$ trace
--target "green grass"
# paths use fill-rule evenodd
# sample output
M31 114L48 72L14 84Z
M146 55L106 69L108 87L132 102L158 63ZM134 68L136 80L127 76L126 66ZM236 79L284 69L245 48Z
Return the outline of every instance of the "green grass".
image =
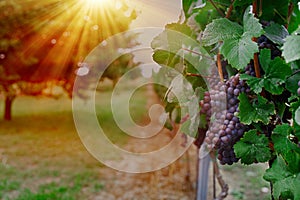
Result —
M99 172L103 165L91 156L87 151L80 140L75 128L72 115L72 101L65 97L58 100L44 97L36 97L20 96L14 101L12 114L14 120L7 122L0 119L0 199L9 200L57 200L85 199L92 194L96 194L105 188L105 182L102 181ZM96 109L99 122L103 127L109 139L116 143L126 144L128 137L115 125L110 108L110 89L97 94ZM137 112L133 114L136 119L143 119L145 107L144 89L135 94L131 103ZM0 100L0 116L3 116L3 100ZM121 94L119 99L121 103L125 95Z
M103 130L106 135L113 143L117 143L119 145L123 145L129 137L129 136L122 131L118 126L115 121L111 109L111 91L107 91L105 92L101 92L96 95L96 106L97 116L100 124ZM145 120L147 120L146 100L145 95L145 87L141 87L135 91L129 101L129 106L130 114L134 122L138 124L145 124ZM129 100L125 98L127 98L128 92L126 89L123 93L116 94L117 99L116 100L116 105L120 107L124 107L124 102ZM117 115L123 119L127 119L127 115L124 111L119 109Z
M259 199L265 200L270 199L270 195L269 193L265 194L261 192L262 187L266 187L268 188L270 187L269 183L262 178L262 177L267 166L264 164L258 164L247 166L237 163L237 164L230 166L222 166L223 174L224 172L225 177L230 177L230 179L225 181L230 181L229 186L230 184L230 193L234 198L234 200L255 199L259 197Z

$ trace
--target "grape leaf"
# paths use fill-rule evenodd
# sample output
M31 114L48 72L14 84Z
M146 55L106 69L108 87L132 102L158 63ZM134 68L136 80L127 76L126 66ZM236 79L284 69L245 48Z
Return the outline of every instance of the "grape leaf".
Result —
M300 27L295 31L294 31L291 35L287 37L284 44L282 48L283 49L283 53L282 54L285 59L287 63L300 59Z
M252 41L252 37L258 37L264 33L261 25L259 22L250 11L250 5L245 11L243 19L243 27L238 24L239 23L232 22L226 18L224 18L213 20L213 22L207 25L203 33L202 40L203 44L207 46L214 44L220 41L223 41L220 51L232 66L237 69L241 69L245 67L253 57L255 53L259 51L256 43Z
M254 129L247 132L244 135L234 146L234 151L237 157L241 158L241 162L248 165L253 163L256 162L264 162L268 161L271 157L271 153L269 147L269 143L268 139L265 135L261 134L259 135L257 134L257 130Z
M254 53L258 52L258 47L256 43L252 41L251 37L247 36L248 35L243 35L241 38L237 39L226 39L220 49L220 51L232 66L237 69L242 69L250 62L251 58L253 58Z
M247 84L250 88L253 91L257 94L260 94L262 90L262 89L264 86L264 80L260 78L254 77L247 74L241 74L239 79L246 80Z
M241 93L238 98L240 102L239 105L239 109L240 111L238 115L240 119L241 122L248 125L252 123L256 123L260 121L265 124L268 124L270 120L270 115L274 114L275 112L274 108L275 109L273 104L269 103L268 104L268 100L258 95L257 100L256 100L251 103L250 102L246 94L245 93Z
M204 40L208 45L213 44L219 41L223 41L220 51L232 66L237 69L243 69L250 61L253 57L254 53L258 52L258 47L256 43L252 41L252 37L258 37L264 33L261 25L259 22L250 11L250 7L248 7L244 13L243 22L243 27L226 19L216 20L212 23L208 25L203 34Z
M295 172L300 172L300 148L293 142L289 139L289 137L292 133L293 130L292 127L287 124L282 124L284 125L278 125L273 131L273 133L271 137L274 144L274 149L275 149L277 153L281 154L288 164L290 171Z
M221 18L219 19L213 20L212 23L208 24L205 29L202 36L202 41L205 46L208 46L217 43L217 42L226 40L231 39L235 39L240 38L243 33L243 29L240 25L225 18Z
M249 75L245 74L243 74L239 77L243 80L246 80L251 89L257 94L261 92L263 88L272 94L280 94L282 93L284 89L281 85L285 82L286 78L292 74L292 71L289 65L286 64L281 58L277 57L273 60L271 60L271 51L268 49L262 49L260 53L259 59L261 64L261 66L265 73L262 78L253 77Z
M289 34L286 28L283 26L276 23L271 23L271 25L266 27L264 30L265 30L265 36L269 39L274 43L279 45L283 45L284 44L284 40Z
M287 166L284 160L281 156L278 156L273 163L271 167L272 168L267 169L265 175L262 177L266 180L273 183L273 194L275 198L275 199L279 199L280 196L284 199L292 198L295 200L300 199L300 192L299 188L300 182L300 173L293 173L289 171Z
M243 18L244 32L244 34L250 36L251 38L253 37L257 37L261 36L264 32L264 31L261 24L260 24L258 19L254 17L254 14L250 11L250 7L248 7L245 11Z

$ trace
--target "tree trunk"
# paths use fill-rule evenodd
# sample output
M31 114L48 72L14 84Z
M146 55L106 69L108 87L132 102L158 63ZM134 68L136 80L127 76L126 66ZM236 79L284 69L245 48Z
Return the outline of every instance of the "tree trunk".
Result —
M12 120L11 119L12 105L13 101L15 98L15 96L11 96L7 95L5 98L5 102L4 106L5 106L4 110L5 108L4 113L4 120L8 121Z

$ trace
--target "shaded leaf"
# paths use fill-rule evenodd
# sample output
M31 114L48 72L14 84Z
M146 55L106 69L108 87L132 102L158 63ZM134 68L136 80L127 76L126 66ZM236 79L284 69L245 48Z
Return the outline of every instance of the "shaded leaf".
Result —
M265 36L269 39L274 43L279 45L283 45L284 41L284 40L289 34L286 28L283 26L276 23L271 23L271 25L266 27L264 30L265 30Z
M287 77L291 75L292 71L289 65L286 64L281 58L277 57L273 60L271 60L271 51L268 49L263 49L260 53L259 59L261 64L262 69L266 72L265 73L262 78L253 77L249 75L245 74L243 74L240 76L242 80L246 80L251 89L257 94L261 92L263 88L272 94L280 94L282 93L284 89L282 85L285 81Z
M300 199L300 192L299 188L300 182L300 174L298 173L293 173L289 171L287 166L284 160L281 156L278 156L273 163L271 167L272 168L267 169L265 175L264 174L264 179L273 183L273 194L275 198L275 199L279 199L280 197L284 199L292 198L295 200Z
M269 143L268 139L265 135L261 134L259 135L257 134L257 130L250 130L244 134L243 138L240 139L234 146L234 151L237 157L241 158L241 162L248 165L253 163L256 162L264 162L268 161L271 157L271 153L269 147Z
M282 48L283 49L283 53L282 54L285 59L287 63L300 59L300 26L298 29L289 36L287 37L285 42Z
M240 101L239 105L239 109L240 111L238 115L240 119L241 122L248 125L254 122L254 123L261 122L265 124L268 124L270 120L270 115L274 114L275 112L274 104L268 103L268 100L260 96L258 96L256 100L251 103L250 102L246 94L245 93L241 93L238 98Z

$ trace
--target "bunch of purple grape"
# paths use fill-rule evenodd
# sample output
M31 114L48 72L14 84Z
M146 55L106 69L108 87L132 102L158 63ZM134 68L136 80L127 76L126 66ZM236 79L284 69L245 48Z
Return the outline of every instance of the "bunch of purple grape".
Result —
M232 164L238 161L234 153L233 146L243 135L248 128L242 124L237 116L239 109L238 110L239 102L238 97L241 92L249 93L250 90L243 80L239 80L239 74L236 75L227 80L225 84L221 82L211 87L210 91L205 93L203 99L200 103L201 109L200 114L206 114L206 119L208 126L205 139L207 146L209 150L216 149L218 152L218 158L221 164Z

